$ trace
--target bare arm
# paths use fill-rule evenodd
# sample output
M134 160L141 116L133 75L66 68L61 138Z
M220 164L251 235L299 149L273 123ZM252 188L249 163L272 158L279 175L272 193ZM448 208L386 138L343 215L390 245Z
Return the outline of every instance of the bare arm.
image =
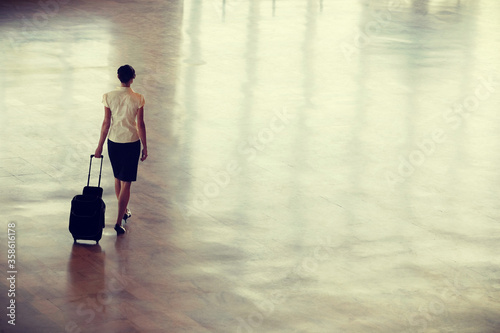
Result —
M105 113L104 119L102 124L99 142L95 152L95 156L96 158L100 158L102 153L103 147L106 137L107 137L111 122L111 112L110 108L106 107L104 107Z
M147 142L146 132L146 128L144 120L144 107L141 107L138 111L137 116L137 120L138 132L142 145L143 149L142 150L141 161L147 160L146 159L148 155Z

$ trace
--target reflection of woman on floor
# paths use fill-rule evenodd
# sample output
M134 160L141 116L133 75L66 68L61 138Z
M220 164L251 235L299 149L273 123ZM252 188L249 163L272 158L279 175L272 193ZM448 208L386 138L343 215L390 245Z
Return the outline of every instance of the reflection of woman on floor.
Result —
M123 65L118 70L118 78L122 85L115 90L104 94L103 99L105 114L98 145L95 155L98 159L101 155L106 137L108 137L108 152L115 179L115 191L118 201L118 214L115 229L118 235L125 233L126 231L123 225L126 219L131 216L130 212L127 207L129 201L131 182L136 181L139 158L143 161L149 156L147 150L146 129L144 119L144 108L145 100L142 95L133 91L130 87L135 77L135 71L130 65ZM142 143L142 156L141 153L141 141Z

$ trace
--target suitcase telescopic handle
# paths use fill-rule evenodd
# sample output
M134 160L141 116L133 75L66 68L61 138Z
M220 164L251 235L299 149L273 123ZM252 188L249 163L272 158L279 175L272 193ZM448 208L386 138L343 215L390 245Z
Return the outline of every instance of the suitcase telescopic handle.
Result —
M90 182L91 171L92 163L92 159L96 156L92 154L91 156L90 154L90 163L89 168L88 179L87 186L89 186ZM98 187L100 187L101 176L102 172L103 159L103 155L101 155L100 159L101 159L99 175Z

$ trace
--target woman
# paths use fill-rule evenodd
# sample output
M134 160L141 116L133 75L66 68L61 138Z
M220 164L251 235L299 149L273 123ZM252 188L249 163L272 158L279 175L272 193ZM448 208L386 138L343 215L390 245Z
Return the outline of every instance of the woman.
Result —
M101 158L104 142L108 136L108 152L115 179L115 191L118 201L118 215L114 228L119 236L127 231L123 225L126 219L131 215L127 207L130 196L131 182L136 181L139 158L143 161L149 156L147 150L146 129L144 119L144 107L145 101L143 95L133 91L130 87L135 77L135 71L131 65L123 65L118 70L118 78L122 85L115 90L103 95L103 101L105 114L98 145L94 157ZM142 155L141 152L141 142L142 144Z

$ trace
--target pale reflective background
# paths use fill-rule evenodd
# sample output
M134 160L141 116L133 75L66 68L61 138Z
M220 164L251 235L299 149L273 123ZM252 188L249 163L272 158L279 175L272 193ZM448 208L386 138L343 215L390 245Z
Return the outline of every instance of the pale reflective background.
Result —
M2 206L8 221L17 221L19 256L18 329L43 331L132 332L500 332L500 295L498 202L500 126L499 24L500 4L493 0L299 1L153 1L144 2L7 2L0 4L0 64L1 154L0 173ZM138 71L133 88L145 95L150 156L139 168L139 181L133 185L131 206L134 216L127 235L117 241L113 229L107 228L99 247L73 246L67 227L70 199L85 185L88 157L96 148L102 116L101 94L117 86L116 68L128 62ZM108 225L116 209L111 168L106 164L103 176ZM13 329L2 320L0 328Z

